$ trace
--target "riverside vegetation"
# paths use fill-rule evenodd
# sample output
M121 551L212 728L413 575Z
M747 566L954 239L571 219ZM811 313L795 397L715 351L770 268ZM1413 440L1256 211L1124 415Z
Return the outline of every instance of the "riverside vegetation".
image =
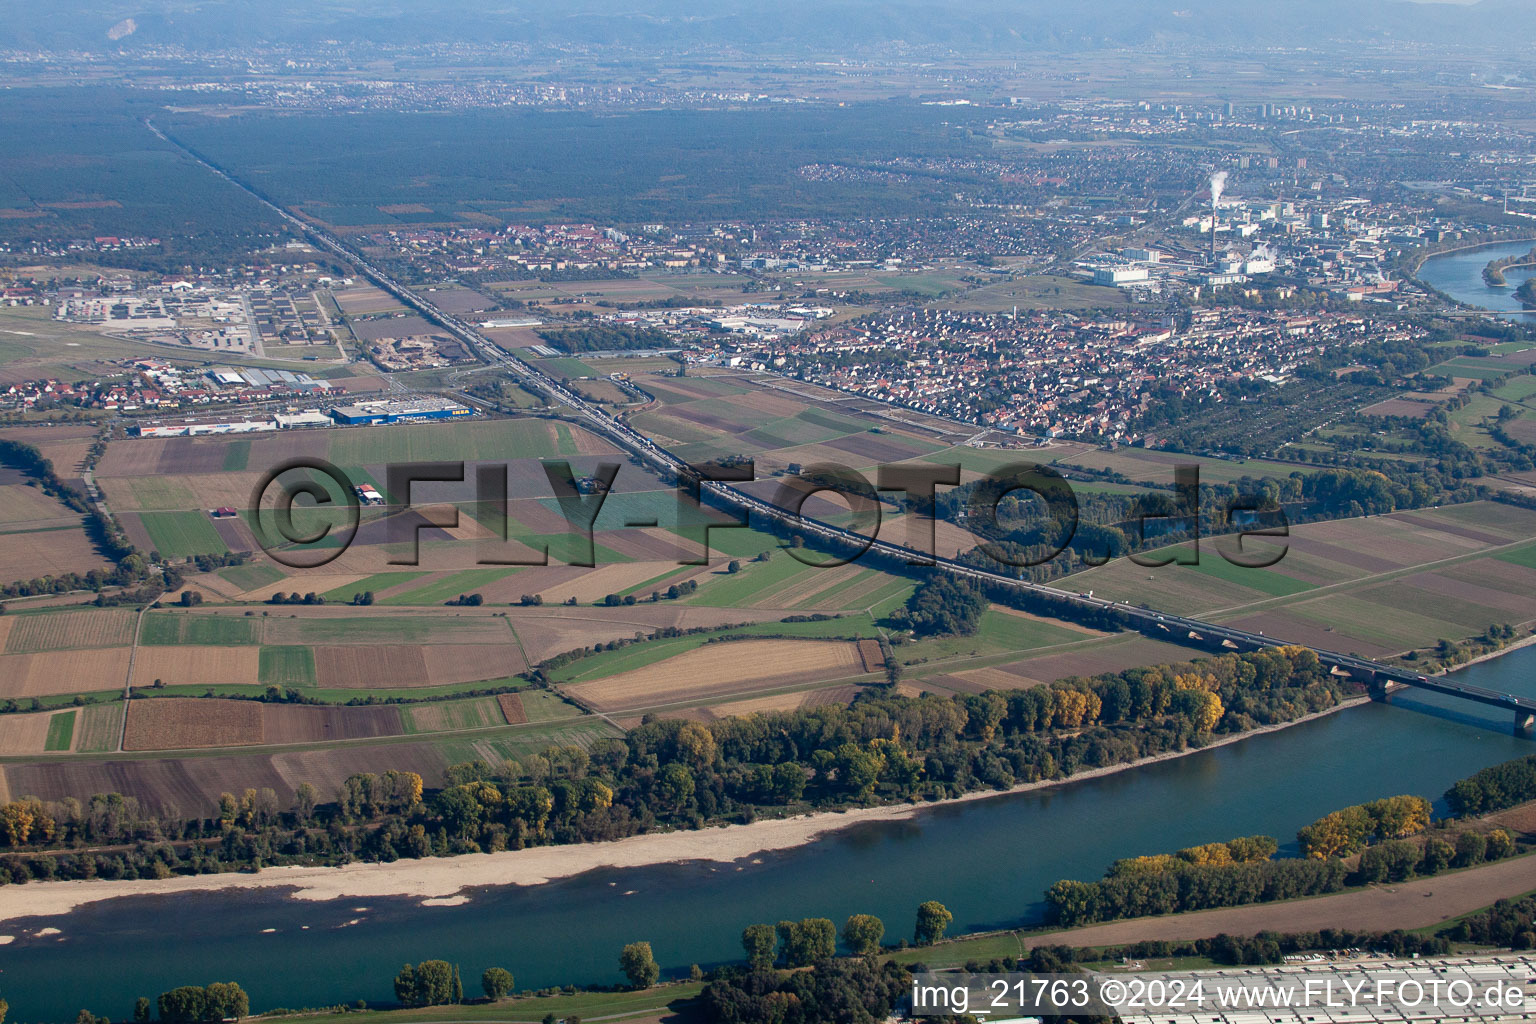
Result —
M0 806L0 883L42 879L166 877L285 864L329 865L606 840L659 830L691 828L849 806L945 799L973 792L1069 778L1076 773L1171 753L1335 707L1356 688L1328 672L1307 648L1287 647L1056 682L1027 690L964 695L905 697L875 687L848 705L766 713L708 723L655 719L589 748L559 747L498 765L475 760L448 768L442 788L428 793L416 773L359 774L346 779L328 803L309 785L301 785L286 806L270 788L223 795L215 817L183 817L114 793L47 802L29 796Z

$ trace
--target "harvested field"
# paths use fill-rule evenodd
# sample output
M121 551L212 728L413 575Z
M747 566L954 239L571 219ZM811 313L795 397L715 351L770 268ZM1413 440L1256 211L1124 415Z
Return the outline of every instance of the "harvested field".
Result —
M833 704L849 704L862 688L856 685L840 685L809 690L778 694L711 705L706 709L715 718L737 717L755 713L778 711L793 711Z
M27 714L10 714L0 715L0 755L34 754L43 752L48 738L53 711Z
M38 488L19 482L0 482L0 523L10 527L24 525L39 525L44 522L66 521L79 516Z
M429 677L422 647L415 645L401 646L354 645L350 646L319 646L314 649L317 684L322 687L354 689L430 686L434 683Z
M127 646L101 649L0 655L0 699L44 696L70 693L121 690L127 677L130 650Z
M259 683L259 648L255 646L169 646L165 647L141 647L135 654L132 685L149 687L157 678L168 685L184 684L211 685L255 685Z
M496 699L507 724L524 724L529 720L520 695L516 693L506 693L497 695Z
M982 668L950 673L944 677L945 681L967 691L980 693L992 690L1006 690L1026 688L1037 685L1044 685L1041 681L1020 675L998 668Z
M856 643L834 641L748 640L710 644L645 667L603 678L561 687L566 693L602 711L700 699L720 695L862 674L864 670Z
M430 685L436 685L498 679L517 675L528 668L520 649L516 644L428 645L421 648L426 670L426 679Z
M333 297L343 312L349 314L359 314L376 313L398 308L400 304L397 299L378 288L366 286L334 292Z
M1000 667L1005 671L1022 679L1015 687L1053 681L1070 676L1092 676L1147 665L1184 663L1206 654L1200 651L1137 636L1129 639L1119 637L1075 648L1070 652L1023 659Z
M1348 921L1351 928L1367 932L1428 927L1486 906L1497 899L1529 892L1536 877L1536 859L1528 855L1445 875L1308 899L1127 920L1029 937L1031 945L1110 946L1155 939L1181 941L1227 934L1246 937L1265 930L1285 933L1319 931Z
M366 608L334 608L296 613L284 618L271 617L265 621L264 642L270 644L358 644L401 643L504 644L510 640L507 622L489 614L469 614L448 609L441 613L399 612L375 607Z
M98 568L106 569L111 567L90 542L85 532L82 517L57 504L55 515L60 516L58 528L51 527L23 533L0 533L0 578L7 581L60 575L71 572L85 573Z
M359 772L381 773L392 768L419 772L428 786L439 786L448 761L437 747L428 743L351 744L343 747L269 754L151 758L115 761L79 760L4 766L1 789L56 800L69 796L85 798L95 793L118 792L136 794L146 807L158 812L173 808L180 814L206 816L215 813L220 792L242 792L246 788L271 787L286 806L299 783L309 781L327 799L349 775Z
M253 701L166 698L133 700L129 703L124 746L126 750L167 750L260 744L262 736L262 705Z
M615 608L567 608L509 609L509 618L529 659L536 663L556 654L593 644L634 637L636 633L648 634L668 625L684 629L699 626L718 626L779 620L785 613L781 610L726 608L682 605L678 602L663 602L655 605L622 606Z
M865 672L878 672L885 669L885 660L878 641L870 639L856 641L857 650Z
M169 750L267 744L305 743L374 738L404 734L400 711L394 707L361 708L263 704L255 701L179 698L158 698L130 701L125 749L135 750Z

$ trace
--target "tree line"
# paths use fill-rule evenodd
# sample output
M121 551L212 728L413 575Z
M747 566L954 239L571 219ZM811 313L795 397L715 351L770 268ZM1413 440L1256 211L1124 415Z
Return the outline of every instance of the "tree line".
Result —
M154 815L131 798L108 794L80 800L36 801L0 813L0 839L13 850L37 854L0 858L0 881L216 871L279 863L330 864L483 851L618 838L660 828L689 828L850 805L950 798L970 791L1065 778L1081 771L1202 744L1214 735L1239 732L1335 706L1352 686L1322 669L1312 651L1289 647L1061 681L1029 690L907 698L876 687L851 703L699 723L667 719L645 721L621 738L601 740L590 748L554 747L495 765L478 760L448 768L440 789L427 793L414 773L359 774L346 780L331 801L302 784L285 810L271 789L225 796L215 817L184 818L168 810ZM134 843L133 848L92 854L90 845Z
M1343 887L1435 875L1450 867L1465 868L1515 855L1519 846L1506 829L1463 829L1412 840L1431 829L1431 804L1423 797L1401 794L1334 811L1297 831L1301 857L1273 860L1279 844L1268 836L1254 836L1184 849L1175 853L1124 858L1113 863L1099 882L1062 879L1045 892L1048 918L1067 927L1109 920L1273 901L1338 891ZM1535 755L1488 768L1455 784L1445 796L1458 813L1484 813L1536 798L1536 759ZM1342 859L1359 855L1352 869Z

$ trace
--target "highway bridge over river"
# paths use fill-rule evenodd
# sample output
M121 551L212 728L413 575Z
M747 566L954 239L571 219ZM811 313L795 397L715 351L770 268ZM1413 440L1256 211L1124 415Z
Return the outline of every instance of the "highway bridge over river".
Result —
M875 554L898 563L925 565L976 581L989 588L1023 592L1117 618L1152 638L1219 651L1251 651L1288 645L1282 639L1195 619L1026 581L865 536L779 507L723 481L700 480L700 494L725 507L755 515L844 551ZM305 233L318 245L356 266L377 285L469 346L487 363L507 369L520 383L565 409L572 418L670 479L698 475L687 463L530 364L500 348L461 318L447 313L397 281L360 252L328 232L290 213L284 207L146 121L147 128ZM1322 663L1365 684L1373 699L1386 702L1393 686L1417 687L1512 711L1516 733L1529 736L1536 727L1536 700L1422 675L1348 654L1311 647Z

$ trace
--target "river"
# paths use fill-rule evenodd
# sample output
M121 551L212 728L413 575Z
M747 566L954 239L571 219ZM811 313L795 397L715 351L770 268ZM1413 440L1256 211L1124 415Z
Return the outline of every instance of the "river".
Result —
M503 965L514 971L518 988L617 980L617 952L626 941L649 940L668 974L737 957L740 930L752 922L869 912L885 919L889 941L909 933L917 903L938 898L956 915L952 933L1036 922L1043 890L1061 877L1094 878L1114 859L1255 833L1273 834L1292 850L1296 828L1337 807L1403 792L1438 797L1454 781L1488 765L1536 751L1536 744L1516 737L1503 710L1413 691L1283 730L1131 771L1056 788L931 809L907 821L860 824L810 845L733 864L690 864L598 871L543 885L479 890L461 907L424 907L409 898L300 903L271 890L122 898L90 904L63 916L0 923L17 940L0 948L0 992L11 1004L10 1021L70 1021L81 1007L125 1020L136 997L184 984L237 979L259 1009L392 999L391 979L401 963L436 957L458 962L470 990L486 966ZM1462 670L1466 681L1504 692L1536 695L1535 645Z
M1513 293L1525 280L1536 275L1536 268L1528 267L1511 269L1504 272L1508 287L1497 289L1486 284L1482 276L1483 270L1491 260L1526 254L1532 248L1532 241L1497 243L1430 257L1423 264L1417 276L1420 280L1457 300L1469 305L1514 316L1530 316Z

